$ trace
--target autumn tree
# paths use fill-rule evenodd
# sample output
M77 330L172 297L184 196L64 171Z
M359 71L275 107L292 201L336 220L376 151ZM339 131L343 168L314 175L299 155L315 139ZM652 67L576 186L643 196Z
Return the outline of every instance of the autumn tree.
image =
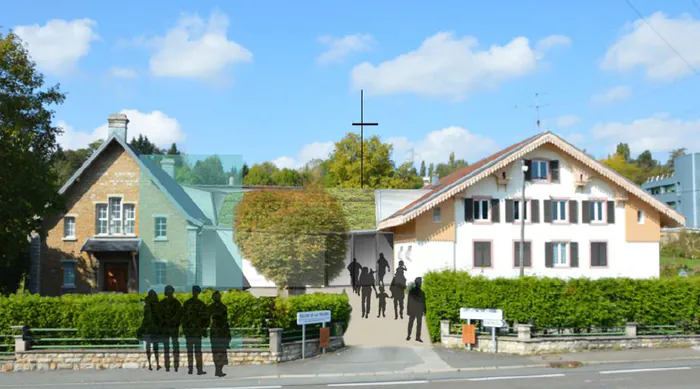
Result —
M280 289L290 287L302 287L306 285L323 285L338 276L344 268L345 261L347 224L343 216L340 204L320 187L310 186L302 190L262 190L245 193L235 212L235 241L244 256L258 272L276 284Z
M273 174L278 173L278 168L273 163L269 162L265 162L260 164L254 164L245 176L243 180L245 185L264 186L270 186L274 185Z
M0 294L14 292L29 269L29 252L28 236L34 231L40 231L41 220L62 209L62 202L57 192L59 187L56 171L53 167L57 145L56 137L62 132L60 128L52 124L54 112L50 107L62 104L65 97L58 86L44 86L44 77L36 68L20 38L11 32L5 35L0 31L0 160L2 164L0 171Z
M600 161L607 166L636 184L640 185L647 180L646 179L643 170L635 164L626 161L624 155L616 153L609 157Z

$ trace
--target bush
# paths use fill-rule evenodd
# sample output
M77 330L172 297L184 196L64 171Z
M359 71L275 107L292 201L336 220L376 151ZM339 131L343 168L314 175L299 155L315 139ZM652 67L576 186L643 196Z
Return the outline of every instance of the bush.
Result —
M27 294L14 294L0 297L0 334L10 334L12 325L26 325L33 328L76 328L78 337L97 338L135 337L142 320L144 295L132 294L117 295L113 294L69 295L58 297L45 297ZM346 329L349 323L350 309L348 297L344 295L318 293L287 298L271 297L258 298L246 292L236 291L222 293L222 302L228 307L230 327L257 327L267 328L278 327L288 329L295 327L297 311L331 310L333 322L342 322ZM211 291L204 291L199 297L206 305L211 303ZM175 295L182 303L190 298L192 294L183 293Z
M530 323L539 328L569 328L579 330L595 326L621 326L629 320L644 325L684 325L697 322L700 315L700 279L694 278L652 279L639 280L614 278L596 280L582 279L563 279L526 277L511 279L487 279L483 277L474 277L465 272L442 271L429 273L424 278L424 290L426 295L427 321L432 341L439 341L439 320L459 321L459 309L463 307L503 309L504 319L511 324L520 323Z

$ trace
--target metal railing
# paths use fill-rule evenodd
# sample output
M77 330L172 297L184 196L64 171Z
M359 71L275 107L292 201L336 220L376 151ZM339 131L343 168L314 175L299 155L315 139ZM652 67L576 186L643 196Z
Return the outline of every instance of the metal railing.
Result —
M0 359L10 359L14 358L14 341L15 335L11 334L0 334Z
M670 335L693 334L697 334L700 328L694 327L684 328L680 326L672 325L657 325L647 326L641 325L637 327L637 335Z

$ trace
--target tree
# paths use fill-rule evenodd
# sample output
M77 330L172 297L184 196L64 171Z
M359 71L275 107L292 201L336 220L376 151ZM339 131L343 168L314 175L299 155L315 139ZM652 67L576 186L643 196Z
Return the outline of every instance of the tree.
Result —
M652 170L658 166L658 162L653 158L651 152L648 150L646 150L640 154L636 160L636 164L642 169L648 171Z
M167 152L167 155L179 155L181 154L177 147L176 143L172 143L170 147Z
M295 287L302 287L306 285L323 285L340 274L345 265L347 226L340 206L336 200L319 187L312 186L301 190L280 191L276 190L262 190L245 193L235 212L235 241L244 256L258 272L276 284L278 288Z
M214 155L215 156L210 156L203 160L200 160L196 162L192 172L197 179L197 184L204 185L227 185L227 176L224 171L222 163L218 156Z
M674 171L674 163L676 158L678 157L686 154L686 148L679 148L672 150L669 154L669 158L667 163L666 166L669 173L673 173Z
M61 129L51 124L55 113L49 107L62 104L65 98L58 85L45 87L43 75L37 71L35 65L19 37L11 32L4 36L0 31L0 159L2 165L0 175L0 293L15 292L29 269L28 237L31 232L40 230L41 220L62 209L63 204L57 192L58 188L56 172L52 167L57 149L56 137L61 133Z
M421 160L420 170L419 174L421 177L425 177L426 173L426 165L424 159L422 162Z
M307 163L301 170L301 175L303 184L314 184L312 185L321 184L324 182L327 171L327 162L319 158L315 158Z
M448 175L461 168L468 166L468 163L462 159L456 160L454 152L451 152L449 156L448 162L447 164L443 163L439 163L436 168L436 173L440 179Z
M452 151L449 155L449 167L453 167L455 164L455 153L453 152Z
M278 172L278 168L274 164L270 162L265 162L261 164L256 164L252 166L247 174L244 179L244 185L270 186L275 185L273 178L272 178L274 173Z
M89 144L87 148L83 148L75 150L63 150L59 145L53 159L52 167L57 177L57 185L62 186L102 144L103 140L98 140Z
M629 163L625 160L622 154L615 153L614 155L610 156L606 159L602 159L601 162L625 177L639 185L641 185L646 179L644 173L640 167L635 164Z
M281 186L300 186L303 184L301 175L298 171L288 168L284 168L273 173L271 176L274 185Z
M242 166L241 173L241 177L244 181L245 179L245 178L249 173L249 169L248 165L244 162Z
M409 161L401 165L395 170L394 175L392 179L386 187L396 188L417 189L423 187L423 181L422 177L418 175L416 170L412 163Z
M616 154L617 154L621 155L624 159L625 162L629 162L631 158L631 155L629 145L626 143L620 143L619 145L618 143L616 150Z
M141 134L139 134L138 138L132 138L130 145L138 154L147 155L160 155L165 153L161 150L145 136Z
M431 163L429 166L428 176L432 179L432 175L433 176L435 171L434 164L435 163Z

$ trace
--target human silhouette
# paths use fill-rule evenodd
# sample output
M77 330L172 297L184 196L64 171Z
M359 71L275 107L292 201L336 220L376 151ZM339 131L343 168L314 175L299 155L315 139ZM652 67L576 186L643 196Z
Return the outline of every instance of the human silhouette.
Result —
M360 293L359 278L362 267L360 263L357 262L357 258L353 258L353 259L347 268L350 274L351 283L353 292L359 295Z
M414 287L410 290L408 294L407 313L409 317L407 341L411 339L411 335L414 321L417 320L416 327L416 342L422 342L421 336L422 322L422 316L426 313L425 296L421 288L422 284L422 277L416 277Z
M157 293L153 290L149 290L144 300L144 310L142 323L138 331L140 340L141 338L145 343L146 351L148 362L148 369L152 371L151 356L151 348L153 351L158 371L162 368L159 363L158 344L160 335L159 320L159 302Z
M201 288L196 285L192 287L192 297L183 304L183 315L182 326L186 341L188 364L188 374L193 374L193 357L196 358L197 375L207 374L203 370L202 353L201 349L202 345L202 337L206 335L209 317L208 318L207 306L198 297L201 292Z
M386 273L386 271L391 271L391 268L388 262L384 256L383 253L379 253L379 258L377 262L378 281L381 286L385 285L383 280Z
M215 376L222 377L227 376L223 371L223 367L228 364L227 351L231 340L231 336L228 319L227 307L221 301L221 294L217 291L212 294L213 303L208 308L208 313L211 318L210 337L212 354L215 367Z
M395 274L397 278L397 280L403 284L405 287L406 283L405 273L407 270L403 260L400 260L399 263L398 267L396 268L396 272Z
M380 286L379 289L379 293L377 293L377 297L379 301L378 303L379 307L379 311L377 317L385 317L386 305L386 300L389 296L385 291L385 290L384 286Z
M166 371L170 371L170 345L172 341L174 367L176 373L179 367L180 354L179 335L179 329L182 317L182 305L174 296L174 290L173 286L169 285L165 287L165 298L159 302L159 308L161 321L164 361Z
M376 294L376 289L374 277L367 267L363 267L361 273L359 283L361 288L361 292L362 314L363 318L368 318L370 312L371 302L372 289L374 289Z
M397 278L396 276L392 278L390 287L391 297L393 299L393 303L395 315L395 321L399 318L403 319L404 308L405 288L405 284L402 284Z

